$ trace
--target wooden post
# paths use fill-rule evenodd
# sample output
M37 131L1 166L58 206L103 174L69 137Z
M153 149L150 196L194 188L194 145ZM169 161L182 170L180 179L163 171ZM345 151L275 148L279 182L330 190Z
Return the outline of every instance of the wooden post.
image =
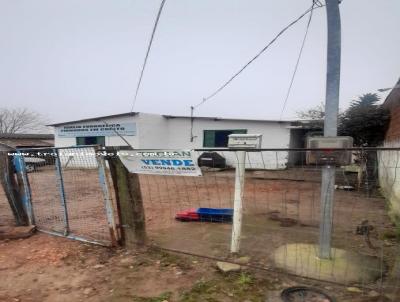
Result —
M111 174L113 181L117 204L117 209L119 217L119 224L121 232L121 244L129 248L134 248L144 246L147 240L145 222L145 216L142 196L141 194L139 177L137 174L129 173L120 160L118 156L110 156L107 158L109 165ZM108 148L108 154L110 151Z
M16 222L17 226L29 225L29 220L24 208L20 192L19 193L20 186L17 182L14 175L14 167L12 161L12 157L8 155L8 152L15 152L11 149L7 151L0 151L0 181L10 206Z
M110 196L109 187L109 182L108 182L104 158L100 155L101 151L97 146L96 151L97 154L96 159L98 163L98 169L99 179L103 193L104 203L106 211L107 221L111 239L112 246L116 246L118 243L118 234L114 214L115 210L113 206L112 200Z

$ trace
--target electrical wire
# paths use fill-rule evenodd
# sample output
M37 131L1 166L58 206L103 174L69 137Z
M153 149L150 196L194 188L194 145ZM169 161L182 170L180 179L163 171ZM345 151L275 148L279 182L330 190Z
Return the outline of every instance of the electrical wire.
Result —
M303 13L297 18L281 30L269 43L250 60L237 72L231 77L221 86L216 90L208 96L204 98L201 102L194 106L192 107L196 108L203 104L207 101L212 98L225 88L227 86L252 63L262 55L279 37L291 27L299 21L305 16L309 13L315 9L323 7L325 5L316 5L313 1L313 5Z
M115 134L121 138L130 148L131 146L131 149L134 149L134 147L120 134L117 130L112 127L111 127ZM108 122L101 118L96 118L98 119L94 119L102 122L106 125L105 126L109 127L110 125L109 126Z
M281 120L284 112L286 108L287 102L289 98L294 81L298 68L300 62L304 47L308 34L313 15L313 7L317 4L315 0L313 2L313 3L309 17L307 24L305 33L302 42L298 56L293 73L291 79L286 95L281 112L279 120Z
M167 0L162 0L159 8L155 22L153 28L151 36L146 53L144 61L142 67L139 79L137 85L134 98L131 109L131 112L133 112L136 102L138 94L142 80L144 72L147 62L151 48L155 34L159 21L164 5L166 1Z

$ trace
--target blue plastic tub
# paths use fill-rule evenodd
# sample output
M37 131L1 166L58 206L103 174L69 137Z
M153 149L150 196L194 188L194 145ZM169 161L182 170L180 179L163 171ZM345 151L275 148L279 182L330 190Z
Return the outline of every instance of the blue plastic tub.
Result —
M233 213L233 209L227 208L199 208L197 209L197 213L199 216L199 221L218 222L230 222L232 221Z

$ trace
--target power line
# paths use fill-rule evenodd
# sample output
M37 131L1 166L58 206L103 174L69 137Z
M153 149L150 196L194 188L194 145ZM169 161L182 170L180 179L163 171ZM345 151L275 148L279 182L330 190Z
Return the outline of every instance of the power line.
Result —
M309 30L313 14L313 9L314 5L318 5L317 2L321 5L319 1L313 0L313 4L312 7L307 24L305 33L302 42L298 56L293 73L291 79L286 95L281 112L279 120L280 119L281 121L284 111L285 111L287 102L289 98L294 81L297 71L300 61L302 54Z
M323 7L325 5L317 5L317 7L313 1L313 5L303 13L296 19L293 21L279 32L263 49L250 60L237 72L227 81L214 92L208 96L204 98L201 102L194 106L192 107L196 108L198 107L216 95L232 82L237 76L241 73L263 53L286 31L295 24L302 19L302 18L315 9Z
M121 138L125 143L133 149L134 149L132 145L115 129L112 127L111 127L115 134ZM104 123L107 127L111 125L108 124L108 122L101 118L98 118L94 120L98 120Z
M155 22L153 28L150 40L148 46L147 50L143 64L140 75L137 85L134 98L131 109L131 112L133 112L134 107L136 103L137 97L140 87L144 72L147 62L148 58L151 48L160 17L166 0L162 0L159 8Z

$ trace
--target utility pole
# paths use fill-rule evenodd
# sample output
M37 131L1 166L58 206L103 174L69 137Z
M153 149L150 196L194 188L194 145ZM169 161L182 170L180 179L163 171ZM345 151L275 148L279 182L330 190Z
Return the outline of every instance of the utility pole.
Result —
M236 168L235 173L235 181L234 204L233 223L232 230L231 249L231 253L239 253L240 247L240 242L242 226L243 206L244 187L245 173L246 151L242 150L236 152L237 160Z
M326 0L328 42L327 49L327 70L326 93L324 131L324 137L333 137L337 136L338 111L339 107L340 68L341 54L341 29L339 5L339 0ZM323 259L329 259L331 256L331 243L333 219L333 210L335 183L335 165L327 165L322 168L321 201L321 207L319 243L319 257Z

